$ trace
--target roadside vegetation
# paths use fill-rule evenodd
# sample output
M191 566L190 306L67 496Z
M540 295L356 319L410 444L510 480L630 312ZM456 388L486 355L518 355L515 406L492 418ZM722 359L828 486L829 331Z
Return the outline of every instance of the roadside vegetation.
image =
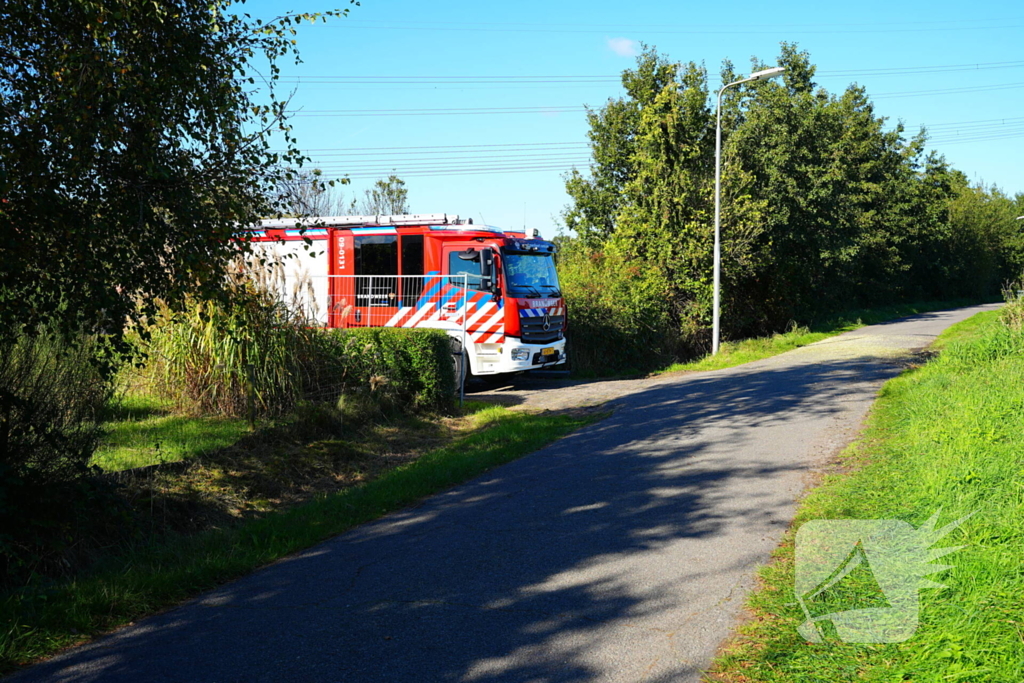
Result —
M718 681L791 683L829 681L1014 681L1024 679L1024 658L1021 651L1024 580L1019 563L1024 554L1024 406L1024 298L1011 287L1005 309L976 316L947 330L937 341L938 357L885 384L863 437L841 454L831 474L805 498L792 528L771 564L761 572L761 586L749 601L751 617L734 643L719 658L710 679ZM919 527L937 512L939 526L972 515L937 545L965 547L935 562L951 568L928 577L946 587L921 589L920 627L908 641L894 644L852 644L831 639L819 644L805 642L796 629L806 618L794 598L794 542L796 530L807 521L821 519L899 519ZM870 576L852 577L843 609L872 606Z
M113 399L103 411L102 434L90 464L108 472L186 460L232 445L251 430L247 419L215 416L199 417L177 414L172 403L148 395L132 394Z
M768 336L725 342L721 346L718 355L707 355L698 360L685 363L674 363L656 374L683 371L707 371L728 368L781 354L861 327L922 313L968 306L979 303L975 300L962 299L948 301L901 304L851 311L810 327L792 324L789 330Z
M1024 271L1024 237L1015 218L1024 214L1024 193L1011 198L997 188L974 184L940 155L927 149L928 131L908 131L876 114L868 92L854 84L835 94L818 85L810 54L784 42L775 61L787 70L779 80L753 82L728 91L723 101L722 250L722 339L727 342L759 337L788 344L772 336L802 325L817 333L818 325L850 309L883 307L903 303L996 297L1002 283ZM649 46L621 76L625 94L587 112L592 160L588 169L573 169L564 178L570 201L562 217L571 234L560 236L559 270L569 309L570 360L582 376L634 374L701 359L711 348L716 113L710 83L718 80L697 62L678 63ZM721 83L738 80L742 71L726 60L721 66ZM753 58L751 72L770 66Z

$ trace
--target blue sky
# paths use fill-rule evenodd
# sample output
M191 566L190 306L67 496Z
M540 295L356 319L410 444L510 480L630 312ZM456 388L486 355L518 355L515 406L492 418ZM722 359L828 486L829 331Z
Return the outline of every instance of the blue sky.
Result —
M996 184L1011 195L1024 190L1024 6L1004 0L831 3L790 2L768 9L763 2L691 3L524 0L514 3L393 0L365 0L346 17L301 29L298 39L304 64L284 68L287 86L295 89L293 126L300 145L330 175L352 174L352 184L343 191L352 196L392 171L406 179L412 211L456 213L502 227L538 227L546 238L553 235L566 200L562 176L569 167L587 167L585 104L595 106L622 94L617 76L632 65L640 41L654 46L674 60L705 62L714 80L722 59L731 59L742 72L753 55L773 64L781 41L797 42L818 67L818 84L838 93L853 81L866 87L881 115L904 122L913 133L922 124L931 128L935 148L973 180ZM257 0L244 6L251 15L267 19L287 11L322 11L342 6L342 2Z

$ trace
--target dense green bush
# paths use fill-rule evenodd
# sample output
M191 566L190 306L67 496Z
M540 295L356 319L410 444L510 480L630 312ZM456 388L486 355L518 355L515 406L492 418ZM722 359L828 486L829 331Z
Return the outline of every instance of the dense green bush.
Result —
M674 353L678 338L673 328L667 284L656 270L630 265L615 255L589 254L582 249L570 247L559 253L559 275L569 312L568 353L574 372L584 375L627 373L649 370L665 363Z
M378 404L389 409L409 408L447 413L453 411L457 388L450 339L444 330L383 328L357 328L327 332L332 350L339 362L342 386L346 393L354 392L370 396Z
M61 546L90 492L85 476L90 472L88 464L99 438L98 416L109 396L109 384L95 366L96 345L87 339L71 344L44 333L17 338L0 357L0 573L0 578L22 569L27 561L45 561L47 554Z

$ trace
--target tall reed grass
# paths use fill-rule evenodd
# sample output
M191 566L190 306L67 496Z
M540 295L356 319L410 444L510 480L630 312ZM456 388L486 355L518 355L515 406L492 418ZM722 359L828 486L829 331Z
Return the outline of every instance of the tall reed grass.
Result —
M279 265L266 268L236 268L228 275L224 297L218 300L190 300L177 312L164 306L149 328L149 340L142 345L149 359L145 374L158 394L175 402L179 410L188 414L267 418L288 413L301 399L335 400L341 390L338 385L339 361L331 347L336 343L316 326L303 311L294 309L279 299Z

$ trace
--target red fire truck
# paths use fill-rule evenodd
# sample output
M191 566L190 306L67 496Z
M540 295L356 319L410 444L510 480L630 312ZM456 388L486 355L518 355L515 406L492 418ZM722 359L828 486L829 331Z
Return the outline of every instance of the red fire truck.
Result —
M524 232L503 230L444 214L385 216L346 216L308 219L300 223L293 219L265 220L249 233L255 249L279 261L284 272L281 295L299 298L321 324L333 329L369 326L442 328L464 349L472 375L497 375L565 364L566 309L554 264L555 245Z

